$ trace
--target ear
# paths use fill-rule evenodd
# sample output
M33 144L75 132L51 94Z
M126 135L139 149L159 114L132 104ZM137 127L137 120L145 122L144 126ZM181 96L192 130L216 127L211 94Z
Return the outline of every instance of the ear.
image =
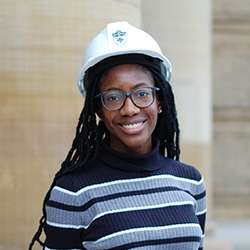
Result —
M159 100L157 100L158 114L162 113L162 108Z

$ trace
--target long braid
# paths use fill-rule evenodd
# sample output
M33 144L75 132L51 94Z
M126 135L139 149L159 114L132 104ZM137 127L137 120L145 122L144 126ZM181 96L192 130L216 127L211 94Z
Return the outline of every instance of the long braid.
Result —
M50 194L57 181L60 177L65 175L78 169L86 164L86 162L91 161L97 154L97 150L99 149L99 145L106 131L104 124L100 121L98 126L96 123L95 108L93 104L94 97L96 90L96 86L98 82L98 78L92 82L92 87L87 90L84 107L80 115L78 123L76 130L76 134L72 144L72 146L67 155L61 166L60 170L56 173L51 185L44 198L42 210L43 214L39 222L39 226L31 241L29 245L29 250L33 250L32 249L36 241L42 246L45 246L40 237L44 229L45 224L46 220L46 204L49 200Z
M56 174L48 191L44 199L42 212L44 212L39 222L39 226L30 243L29 250L33 250L32 249L36 241L42 246L44 245L40 238L46 222L46 204L48 201L52 190L59 178L84 166L89 161L95 158L98 153L100 144L105 136L108 136L108 132L103 122L100 120L97 126L96 116L95 114L99 107L96 103L94 98L96 94L97 88L100 78L96 76L92 79L86 74L88 79L91 84L86 92L85 104L80 116L76 130L76 134L71 147L60 169ZM158 70L150 69L152 72L157 84L161 88L160 101L162 108L162 113L159 115L159 119L155 130L152 136L156 136L160 141L160 153L164 156L177 160L179 160L180 151L179 144L179 128L173 93L170 85L164 78ZM92 76L94 74L88 74Z
M158 70L151 69L155 80L156 84L161 90L159 95L161 108L162 108L162 112L159 116L157 125L154 134L160 141L160 152L162 155L172 159L179 160L180 155L179 136L180 132L178 123L177 114L174 98L173 92L170 84L169 84Z

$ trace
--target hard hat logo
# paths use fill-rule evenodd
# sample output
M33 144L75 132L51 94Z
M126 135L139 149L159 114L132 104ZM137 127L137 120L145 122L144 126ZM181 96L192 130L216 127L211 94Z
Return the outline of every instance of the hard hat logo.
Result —
M120 46L125 44L127 41L127 32L119 30L115 31L117 32L112 33L113 40L116 44Z
M147 33L142 30L135 27L126 22L122 21L107 24L107 26L99 33L96 36L90 43L86 51L83 63L81 67L78 85L82 94L84 95L85 89L85 79L86 73L88 69L94 66L103 60L115 56L134 54L138 54L147 56L158 59L161 63L162 67L162 73L165 78L167 82L171 83L172 68L171 64L167 57L163 54L158 44L151 35Z

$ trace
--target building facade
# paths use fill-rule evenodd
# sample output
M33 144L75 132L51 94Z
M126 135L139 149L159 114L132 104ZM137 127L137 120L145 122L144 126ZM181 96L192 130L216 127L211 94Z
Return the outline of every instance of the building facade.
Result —
M201 1L141 0L84 0L28 1L22 2L14 0L0 1L0 25L1 31L0 48L1 52L0 81L0 101L1 105L0 140L1 165L0 172L0 219L1 223L0 234L0 249L9 250L26 249L30 239L38 225L43 198L56 172L71 146L76 124L83 104L76 85L83 52L91 38L109 22L125 20L153 35L174 65L173 87L181 126L182 160L195 165L205 175L209 197L209 223L215 218L249 218L250 190L250 172L248 168L250 160L250 88L248 82L250 75L248 68L250 64L250 19L249 0L237 2L222 0L215 1L207 0Z

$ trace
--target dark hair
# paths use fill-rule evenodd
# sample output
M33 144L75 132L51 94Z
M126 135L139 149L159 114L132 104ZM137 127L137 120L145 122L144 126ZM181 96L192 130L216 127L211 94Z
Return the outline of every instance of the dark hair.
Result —
M95 96L98 90L98 85L103 73L110 68L118 64L131 63L141 64L152 72L156 86L160 88L160 92L158 97L160 101L162 112L159 116L156 127L153 133L153 137L157 138L160 142L160 152L162 155L172 159L179 160L180 151L179 144L179 129L175 104L174 97L171 86L165 79L160 60L146 56L137 54L132 54L130 55L126 55L118 56L106 59L92 67L86 72L85 81L86 94L85 99L85 104L80 115L78 124L76 130L76 134L71 147L66 158L61 165L60 169L56 174L52 183L43 201L43 215L40 220L40 225L29 246L29 250L31 250L36 241L40 243L40 245L44 246L44 244L40 239L46 220L46 214L45 207L50 195L51 191L59 178L67 174L75 171L87 165L86 163L89 162L95 158L99 150L99 146L103 140L109 136L109 133L102 121L97 121L96 112L99 111L100 105L96 100Z

